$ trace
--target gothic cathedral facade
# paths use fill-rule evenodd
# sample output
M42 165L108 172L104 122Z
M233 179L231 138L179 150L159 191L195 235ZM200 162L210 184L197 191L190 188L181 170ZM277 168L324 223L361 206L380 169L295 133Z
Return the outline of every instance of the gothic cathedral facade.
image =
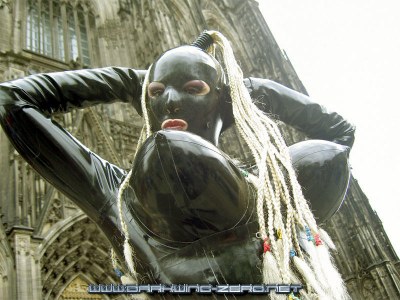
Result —
M307 93L285 53L279 48L262 15L255 0L112 0L0 0L0 81L6 81L37 73L109 66L120 66L144 69L161 53L170 48L193 41L205 29L217 29L229 38L245 75L272 79L300 92ZM119 279L113 270L110 261L110 247L107 240L92 221L69 200L36 174L11 146L4 134L0 131L0 231L0 299L110 299L105 295L88 295L86 291L88 283L118 283ZM347 198L340 210L326 226L338 248L335 258L353 299L400 299L400 262L386 235L379 218L370 206L357 181L353 177ZM83 110L75 110L67 114L52 117L91 149L113 163L129 168L142 123L141 119L131 107L119 103L105 106L101 105ZM232 156L250 160L250 155L234 128L226 131L221 147ZM282 125L287 143L291 144L304 138L301 133ZM129 299L123 295L118 299Z

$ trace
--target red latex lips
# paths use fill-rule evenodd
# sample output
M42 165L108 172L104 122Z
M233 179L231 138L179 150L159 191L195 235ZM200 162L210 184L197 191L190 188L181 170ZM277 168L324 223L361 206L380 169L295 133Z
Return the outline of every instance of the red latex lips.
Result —
M181 119L167 119L161 124L161 128L164 129L177 130L186 131L188 127L188 126L187 122Z

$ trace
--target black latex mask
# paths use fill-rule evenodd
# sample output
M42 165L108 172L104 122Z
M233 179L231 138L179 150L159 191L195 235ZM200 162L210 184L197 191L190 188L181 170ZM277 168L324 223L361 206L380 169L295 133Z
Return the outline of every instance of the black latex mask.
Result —
M153 65L150 72L148 91L148 100L149 115L152 131L164 129L186 130L200 136L216 145L223 126L224 116L229 114L227 106L223 81L223 70L217 61L205 52L193 46L183 46L166 51Z

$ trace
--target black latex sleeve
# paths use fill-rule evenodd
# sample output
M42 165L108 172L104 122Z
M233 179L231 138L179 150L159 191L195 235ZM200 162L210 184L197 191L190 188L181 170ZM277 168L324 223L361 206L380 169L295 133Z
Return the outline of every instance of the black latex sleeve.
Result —
M0 84L0 123L14 146L27 162L41 175L58 189L76 202L93 220L98 221L100 217L101 208L112 204L107 202L115 200L118 187L122 179L125 175L125 171L102 159L88 149L47 116L54 112L65 112L72 108L82 108L101 103L109 103L119 100L131 103L138 107L141 90L141 78L144 73L129 69L109 67L105 68L34 75L24 78Z
M350 147L354 144L354 138L355 126L348 122L336 112L329 112L326 108L319 104L311 101L309 97L270 80L255 78L247 78L244 82L250 93L255 104L263 111L271 114L279 120L302 131L309 137L313 139L321 139L333 142Z
M146 71L137 71L129 68L109 67L104 68L79 70L34 75L1 84L1 90L10 96L0 97L0 105L5 105L9 104L21 107L26 106L31 106L37 108L43 113L66 112L72 108L82 108L101 103L110 103L117 101L130 102L135 108L140 110L141 81Z

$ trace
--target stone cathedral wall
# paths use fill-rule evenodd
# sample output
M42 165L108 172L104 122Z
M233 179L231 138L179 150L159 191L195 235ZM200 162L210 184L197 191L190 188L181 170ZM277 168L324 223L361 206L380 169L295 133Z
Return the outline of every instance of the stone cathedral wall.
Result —
M230 39L245 76L269 78L301 92L306 91L289 60L276 43L254 0L170 0L166 1L152 0L0 0L0 81L11 80L35 73L110 66L123 66L146 70L158 55L167 49L191 42L206 28L219 30ZM48 184L26 164L0 130L0 217L0 299L110 299L97 295L89 298L85 292L88 283L117 283L118 279L109 260L109 242L99 230L71 201ZM338 248L335 258L353 299L400 299L399 260L390 243L376 214L371 208L357 181L353 178L347 199L341 209L326 226ZM140 116L127 104L102 105L52 117L92 150L113 163L129 169L142 123ZM247 161L251 160L249 152L234 128L227 131L220 146L232 156ZM282 125L288 145L303 139L304 135L287 126ZM128 299L122 295L119 299Z

